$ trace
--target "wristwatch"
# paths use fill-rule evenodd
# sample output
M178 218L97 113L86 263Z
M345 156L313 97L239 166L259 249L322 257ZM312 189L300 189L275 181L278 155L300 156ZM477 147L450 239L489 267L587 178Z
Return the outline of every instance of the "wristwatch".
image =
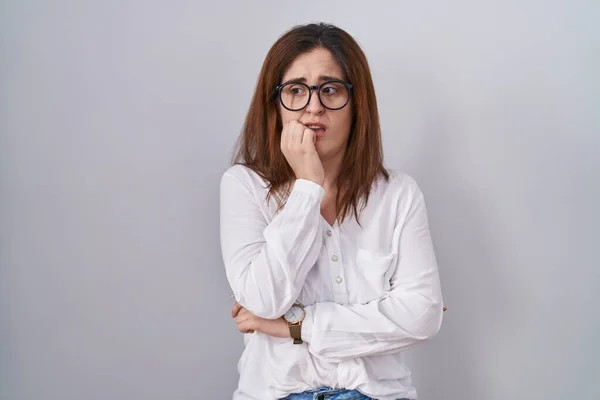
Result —
M294 339L293 342L295 344L302 344L303 342L301 338L302 324L306 314L303 305L299 303L294 303L291 307L283 316L284 320L287 322L290 332L291 337Z

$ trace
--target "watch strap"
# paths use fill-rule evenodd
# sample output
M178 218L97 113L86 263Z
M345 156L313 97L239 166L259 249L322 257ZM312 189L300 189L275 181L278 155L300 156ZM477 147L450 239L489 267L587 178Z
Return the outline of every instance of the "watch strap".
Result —
M291 337L294 339L293 343L296 344L302 344L303 342L301 338L302 323L301 322L297 324L288 324L290 332Z

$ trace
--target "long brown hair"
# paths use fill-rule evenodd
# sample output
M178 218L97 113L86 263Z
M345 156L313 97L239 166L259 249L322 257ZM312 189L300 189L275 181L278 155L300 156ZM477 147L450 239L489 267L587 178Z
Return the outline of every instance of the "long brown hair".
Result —
M321 23L297 26L288 31L275 42L265 58L247 116L239 139L234 157L234 163L244 165L256 172L269 183L269 197L276 198L280 209L284 205L295 177L294 173L280 149L280 135L282 128L275 88L280 83L286 70L296 57L320 47L330 51L344 72L348 81L353 85L352 100L353 112L352 123L348 142L337 183L338 191L336 202L337 217L341 223L347 215L353 215L359 221L359 209L365 206L368 200L372 183L381 175L387 180L390 176L383 165L382 145L377 103L370 70L365 55L353 37L343 30L330 24Z

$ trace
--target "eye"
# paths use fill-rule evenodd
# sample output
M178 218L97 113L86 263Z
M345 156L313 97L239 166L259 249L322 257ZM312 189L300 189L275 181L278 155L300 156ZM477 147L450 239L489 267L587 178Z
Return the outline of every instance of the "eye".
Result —
M327 84L329 85L325 86L321 89L321 93L325 95L335 95L338 91L338 90L337 86L332 84Z
M284 91L288 94L294 96L301 96L305 94L306 90L302 85L289 85L284 88Z

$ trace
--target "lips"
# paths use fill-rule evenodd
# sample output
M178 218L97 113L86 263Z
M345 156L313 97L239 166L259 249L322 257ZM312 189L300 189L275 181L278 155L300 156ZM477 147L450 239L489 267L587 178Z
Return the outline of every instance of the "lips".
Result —
M304 124L307 128L308 128L314 131L317 136L322 136L324 135L326 130L327 130L327 126L321 123L315 122L308 122Z

